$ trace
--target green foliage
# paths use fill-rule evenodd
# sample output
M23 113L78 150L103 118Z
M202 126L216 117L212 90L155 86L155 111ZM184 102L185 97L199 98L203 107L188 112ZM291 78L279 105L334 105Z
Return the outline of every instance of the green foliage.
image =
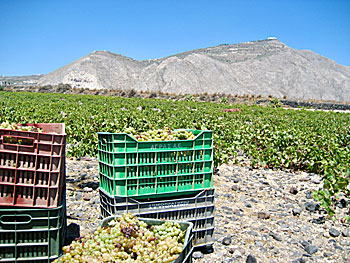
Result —
M4 86L0 86L0 91L3 91L5 87Z
M186 101L195 102L195 99L193 95L189 94L187 94L184 99Z
M72 156L97 156L97 132L109 131L110 132L123 131L128 127L132 127L138 132L158 129L162 129L166 126L172 129L208 129L214 131L215 165L231 161L235 162L237 153L242 150L249 156L254 167L274 167L318 173L324 176L324 187L314 194L319 199L331 216L334 212L334 203L340 191L350 196L349 188L350 172L350 114L329 112L315 112L303 110L296 111L286 110L280 108L240 105L241 113L222 112L226 105L206 102L195 102L189 97L188 101L180 101L110 97L86 95L47 94L29 93L18 93L0 92L0 122L6 121L18 123L60 122L66 123L67 141L69 145L67 155Z
M223 104L227 104L228 102L228 98L224 96L220 98L220 103Z
M280 100L276 98L271 97L270 102L269 100L269 105L274 108L281 108L282 106L282 104Z

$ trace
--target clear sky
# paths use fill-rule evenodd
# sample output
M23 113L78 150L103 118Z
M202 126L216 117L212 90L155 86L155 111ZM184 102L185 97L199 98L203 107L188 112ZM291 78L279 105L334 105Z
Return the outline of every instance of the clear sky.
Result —
M287 45L296 49L307 49L329 58L340 64L350 66L350 0L181 0L128 0L124 1L86 0L0 0L0 75L8 76L38 74L45 74L57 69L96 50L106 50L139 60L159 58L195 49L224 44L230 44L265 39L273 35Z

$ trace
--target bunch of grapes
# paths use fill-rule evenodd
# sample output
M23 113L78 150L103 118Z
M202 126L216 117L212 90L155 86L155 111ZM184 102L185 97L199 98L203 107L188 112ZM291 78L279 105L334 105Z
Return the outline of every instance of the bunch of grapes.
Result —
M89 235L72 242L71 245L63 247L64 255L54 261L54 263L65 262L70 262L74 263L83 262L125 262L132 263L153 262L157 263L170 262L176 259L183 249L184 237L184 233L180 228L180 224L167 221L163 225L149 226L144 222L140 221L132 214L128 213L109 222L108 227L100 227L95 231L93 235Z
M195 136L191 131L183 130L172 130L169 128L160 129L147 131L145 132L137 133L135 129L133 128L129 128L125 129L125 133L127 133L134 137L139 141L162 141L183 140L192 140L196 137Z
M9 123L7 120L6 122L2 122L0 125L0 129L16 130L23 131L40 132L42 132L42 129L32 126L28 126L20 124L13 123Z

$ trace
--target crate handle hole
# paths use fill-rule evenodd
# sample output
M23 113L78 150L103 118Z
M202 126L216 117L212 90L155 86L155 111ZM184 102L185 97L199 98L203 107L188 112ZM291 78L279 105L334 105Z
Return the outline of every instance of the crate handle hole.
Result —
M5 224L28 224L32 221L32 217L29 215L4 215L0 216L0 223Z
M29 147L33 147L34 145L34 140L35 139L26 137L12 136L4 135L2 136L3 144L10 145L17 145Z

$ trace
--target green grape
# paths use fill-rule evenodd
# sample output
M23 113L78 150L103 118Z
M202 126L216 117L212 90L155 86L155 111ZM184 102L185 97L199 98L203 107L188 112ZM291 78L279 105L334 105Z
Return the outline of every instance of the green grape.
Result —
M124 262L128 263L155 262L170 262L176 259L183 249L184 242L183 233L178 223L166 222L161 225L148 227L146 223L138 220L133 214L129 213L109 222L108 227L98 227L94 233L72 242L70 245L63 248L64 255L53 262L62 262Z
M21 131L38 132L42 132L42 129L32 126L27 126L20 124L13 123L9 123L7 120L6 122L2 122L0 125L0 129L16 130Z
M195 135L190 131L183 130L179 130L173 131L167 127L163 129L152 130L144 132L137 133L135 129L131 127L125 129L125 133L129 134L135 138L139 141L163 141L184 140L193 140L195 139Z

